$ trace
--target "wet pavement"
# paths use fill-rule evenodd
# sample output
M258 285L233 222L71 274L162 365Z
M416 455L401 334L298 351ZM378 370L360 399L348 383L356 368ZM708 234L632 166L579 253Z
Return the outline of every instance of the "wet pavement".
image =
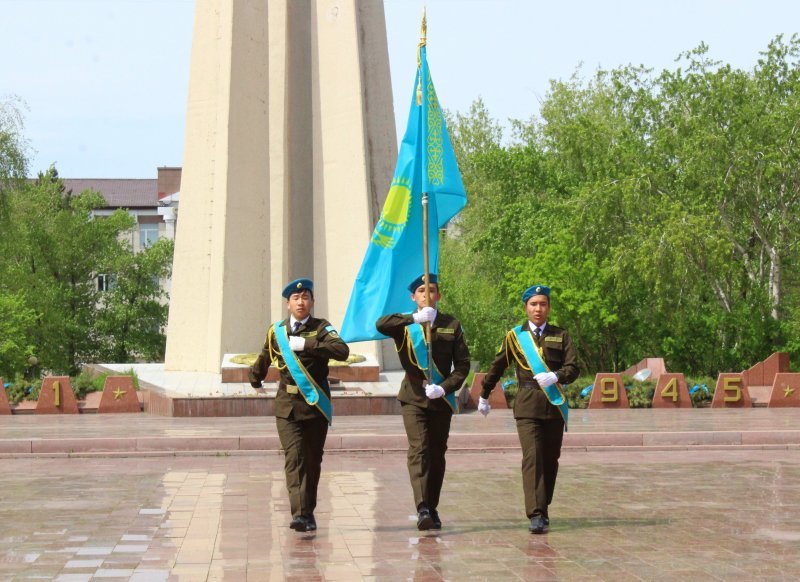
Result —
M518 439L510 411L494 410L486 419L474 412L454 417L441 513L445 528L436 534L416 531L404 454L405 437L400 416L337 417L328 435L315 534L298 534L287 528L290 519L274 418L164 418L143 414L5 417L0 419L0 580L301 580L538 580L796 579L800 573L800 412L791 409L691 410L573 410L547 536L530 535L523 510Z
M52 458L0 458L0 580L482 580L681 580L798 579L800 570L800 450L755 450L740 447L726 450L658 451L564 451L552 513L550 534L529 535L524 514L518 451L449 454L440 514L445 525L441 532L417 532L403 453L342 453L325 456L316 516L320 529L314 534L299 534L287 528L290 519L280 455L259 453L235 456Z

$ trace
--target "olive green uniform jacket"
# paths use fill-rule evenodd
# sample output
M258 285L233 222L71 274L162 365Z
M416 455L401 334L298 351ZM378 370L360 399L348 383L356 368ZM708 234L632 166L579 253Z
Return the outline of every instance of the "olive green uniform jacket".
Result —
M405 328L414 323L412 314L397 313L381 317L376 323L377 330L393 339L402 365L406 373L397 396L400 402L435 411L451 410L444 398L431 399L427 398L424 387L426 383L425 374L413 362L410 356L411 345ZM462 386L469 372L469 352L460 322L452 316L437 311L436 319L432 323L432 350L434 363L445 379L439 384L447 394L457 391Z
M330 399L330 391L327 380L329 372L328 359L344 361L349 355L349 348L327 320L310 316L297 332L288 335L297 335L305 338L304 350L294 353L316 382ZM305 420L324 415L314 406L308 405L300 392L289 394L284 385L298 385L290 373L280 353L279 346L270 326L262 351L250 370L250 383L259 383L266 375L269 365L273 360L280 373L281 386L276 394L275 407L275 416L281 418L293 418L297 420ZM283 322L289 329L289 317Z
M519 364L521 362L528 363L523 354L518 352L515 343L508 338L514 333L512 329L507 334L482 384L482 397L486 399L509 365L516 364L516 377L520 386L514 404L514 418L552 419L562 418L558 408L552 405L534 379L533 373ZM567 331L548 322L537 345L543 348L544 360L549 370L556 373L559 383L567 384L577 379L579 372L575 347ZM527 321L523 324L526 332L531 334L534 345L536 342Z

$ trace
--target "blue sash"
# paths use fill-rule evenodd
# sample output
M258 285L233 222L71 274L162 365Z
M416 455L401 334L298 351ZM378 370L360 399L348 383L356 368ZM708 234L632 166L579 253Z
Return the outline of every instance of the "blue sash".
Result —
M418 368L427 374L429 368L428 363L428 350L421 324L414 323L406 327L411 340L410 345L413 352L412 362L415 361ZM443 397L455 414L458 410L456 399L454 393L446 393ZM445 379L436 366L434 361L432 369L432 383L439 385Z
M273 324L275 336L283 359L299 389L304 399L309 405L318 407L330 425L332 421L332 403L323 390L317 384L291 349L286 328L283 321Z
M521 325L513 329L514 335L534 375L540 373L550 371L547 367L542 358L539 350L533 341L531 334ZM547 398L550 403L558 408L561 413L565 423L565 433L567 429L569 407L565 397L558 383L557 383L542 389Z

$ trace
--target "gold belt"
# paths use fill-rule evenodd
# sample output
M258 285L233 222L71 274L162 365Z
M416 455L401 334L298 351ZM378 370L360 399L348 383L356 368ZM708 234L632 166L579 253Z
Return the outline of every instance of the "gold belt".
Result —
M287 384L283 382L279 383L279 388L281 388L285 389L288 394L296 394L299 392L299 388L297 385Z

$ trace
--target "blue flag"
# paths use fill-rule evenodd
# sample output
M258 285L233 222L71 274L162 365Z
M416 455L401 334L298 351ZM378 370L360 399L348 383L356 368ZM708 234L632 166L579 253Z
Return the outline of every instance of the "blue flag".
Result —
M466 205L466 195L443 115L430 75L426 59L426 47L422 45L419 54L419 64L406 131L400 149L393 180L378 223L375 228L354 285L340 332L342 339L347 342L386 339L375 328L376 320L386 314L409 311L416 308L406 287L423 272L423 238L422 195L428 193L428 216L429 272L438 273L438 232Z

